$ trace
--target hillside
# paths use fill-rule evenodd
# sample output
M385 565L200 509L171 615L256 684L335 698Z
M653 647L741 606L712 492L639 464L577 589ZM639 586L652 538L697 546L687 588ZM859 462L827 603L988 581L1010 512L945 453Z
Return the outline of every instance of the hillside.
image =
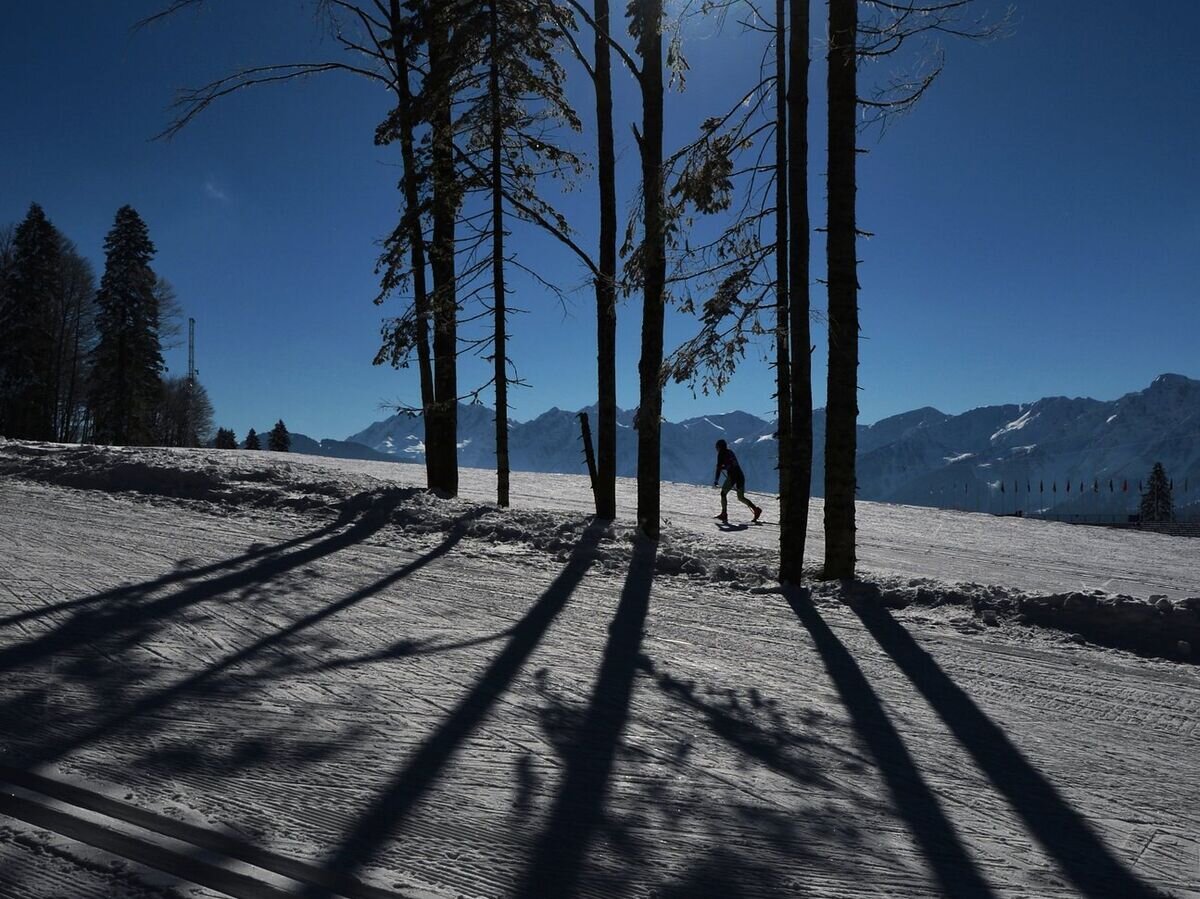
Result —
M439 500L422 490L417 466L235 451L105 449L0 442L0 896L28 899L214 899L218 896L401 899L584 897L997 897L1196 897L1196 885L1198 668L1107 649L1020 621L1007 605L1027 591L1079 590L1200 596L1191 544L1174 538L864 502L860 507L863 581L781 593L768 579L777 531L770 526L719 531L711 520L712 490L678 484L664 489L665 538L657 548L631 537L628 512L609 530L590 524L584 477L517 473L512 511L487 506L493 475L464 469L462 500ZM812 553L819 558L820 501L815 503ZM633 484L620 481L620 509L631 508Z

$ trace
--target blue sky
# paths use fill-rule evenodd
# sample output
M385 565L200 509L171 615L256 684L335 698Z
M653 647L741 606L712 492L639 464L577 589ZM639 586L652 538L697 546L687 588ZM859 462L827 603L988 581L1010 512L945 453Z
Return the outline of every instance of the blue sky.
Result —
M1079 5L1044 0L1019 4L1014 35L986 46L946 41L947 67L914 112L861 140L858 222L875 236L860 244L863 330L860 407L864 423L926 404L950 412L1059 394L1114 398L1169 370L1198 377L1200 250L1200 90L1191 38L1200 27L1200 3L1172 0L1143 17L1115 0ZM399 202L395 148L374 148L371 135L388 108L385 92L351 76L326 76L231 97L210 109L170 143L149 140L167 124L174 90L207 82L240 66L327 58L339 52L314 23L311 2L211 0L200 11L134 34L129 26L167 2L67 0L57 4L14 4L0 33L0 77L5 97L0 159L0 223L19 220L34 200L100 269L103 239L118 206L129 202L142 214L158 247L156 269L174 284L186 312L197 319L197 364L222 424L240 434L282 417L293 431L341 438L386 415L380 404L417 401L415 372L371 366L384 310L374 306L376 241L395 223ZM552 406L577 409L594 401L594 314L585 273L547 240L517 227L511 240L521 258L568 291L563 302L517 277L511 356L530 387L512 395L514 417L526 420ZM668 96L668 147L679 145L755 76L762 49L758 36L692 25L685 49L692 67L685 92ZM771 372L754 351L723 396L694 398L686 386L669 386L663 408L670 419L733 409L771 415ZM635 296L620 307L619 403L636 405L639 303ZM813 225L823 220L822 49L814 48L811 186ZM641 115L631 84L620 78L617 117L623 203L630 195L637 163L628 125ZM586 245L594 243L594 186L588 176L562 203ZM814 329L816 402L823 404L823 330ZM486 377L483 363L467 360L460 381L467 386ZM673 314L667 340L685 339L693 323ZM569 89L585 114L591 101L581 77ZM814 277L823 269L823 240L813 234ZM172 372L186 369L186 350L167 354ZM864 72L864 79L892 71L886 62ZM823 286L813 284L813 306L824 307ZM816 3L813 35L824 35ZM977 0L997 13L1003 4Z

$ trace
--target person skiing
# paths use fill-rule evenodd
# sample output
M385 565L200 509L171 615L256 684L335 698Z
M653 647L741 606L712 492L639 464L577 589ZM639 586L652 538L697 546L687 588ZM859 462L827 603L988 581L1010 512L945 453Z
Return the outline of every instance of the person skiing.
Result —
M745 496L745 476L734 453L729 449L725 439L716 440L717 460L713 486L717 486L722 470L727 474L721 493L721 513L714 517L723 522L728 523L727 506L727 496L731 489L736 488L737 498L753 511L753 521L758 521L763 510Z

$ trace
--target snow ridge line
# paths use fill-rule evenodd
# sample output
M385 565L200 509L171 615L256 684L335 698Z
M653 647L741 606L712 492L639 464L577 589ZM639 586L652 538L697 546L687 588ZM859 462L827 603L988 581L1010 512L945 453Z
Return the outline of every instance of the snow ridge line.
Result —
M353 878L344 878L315 865L283 856L220 832L168 818L87 789L6 765L0 765L0 812L185 880L223 892L240 899L284 899L292 895L260 879L227 869L219 861L238 861L305 885L321 887L347 899L405 899L401 894L365 884ZM220 857L216 862L199 859L131 833L81 816L76 810L90 812L158 836L185 843Z

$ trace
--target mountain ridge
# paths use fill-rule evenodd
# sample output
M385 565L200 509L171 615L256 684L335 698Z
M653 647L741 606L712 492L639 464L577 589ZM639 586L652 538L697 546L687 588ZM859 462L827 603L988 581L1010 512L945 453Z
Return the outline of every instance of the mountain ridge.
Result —
M1175 503L1180 506L1200 502L1200 380L1166 372L1145 388L1106 402L1085 397L1048 396L1033 402L982 406L953 415L927 405L858 427L859 495L860 499L1004 513L1053 510L1065 514L1121 514L1136 504L1135 486L1158 460L1181 485ZM690 483L712 482L715 439L726 438L748 473L749 489L776 492L775 422L735 409L662 425L662 471L665 479ZM514 470L566 473L582 472L584 465L577 412L552 408L525 422L509 422L510 464ZM424 461L423 421L398 413L349 436L342 444L358 444L395 461ZM470 467L494 467L494 411L483 405L460 405L459 464ZM618 410L617 471L622 477L636 474L636 437L631 410ZM814 410L814 495L822 495L825 409ZM587 410L595 427L595 405Z

